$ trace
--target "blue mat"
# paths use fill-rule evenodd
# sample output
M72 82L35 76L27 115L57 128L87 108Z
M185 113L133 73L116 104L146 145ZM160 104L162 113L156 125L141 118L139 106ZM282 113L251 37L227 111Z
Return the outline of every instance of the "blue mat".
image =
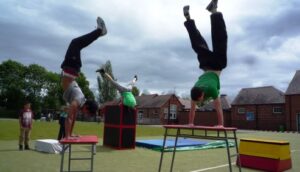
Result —
M150 149L158 148L162 148L163 144L163 139L154 139L150 140L137 140L136 142L136 146L149 148ZM177 147L184 147L195 146L199 146L207 144L208 142L200 140L193 139L189 139L179 138L177 142ZM169 147L170 148L175 146L175 139L167 139L166 142L165 147Z

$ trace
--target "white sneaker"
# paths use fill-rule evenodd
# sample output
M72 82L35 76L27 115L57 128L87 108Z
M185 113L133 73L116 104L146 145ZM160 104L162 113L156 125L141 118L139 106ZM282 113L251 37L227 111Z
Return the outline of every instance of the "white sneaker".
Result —
M137 75L135 75L133 79L133 80L130 81L127 85L127 86L131 86L131 88L135 86L135 82L136 83L138 79Z
M103 19L101 17L97 17L97 28L100 29L101 29L102 33L101 32L101 36L103 36L107 34L107 30Z

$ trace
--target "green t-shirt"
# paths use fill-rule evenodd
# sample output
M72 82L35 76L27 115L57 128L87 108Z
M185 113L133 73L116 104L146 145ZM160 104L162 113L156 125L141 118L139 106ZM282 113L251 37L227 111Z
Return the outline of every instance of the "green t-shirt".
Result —
M220 86L220 82L219 77L216 73L212 72L205 72L204 74L200 76L198 80L195 84L195 87L198 87L202 89L204 93L204 102L206 102L212 99L214 100L214 99L218 98L219 94Z
M136 102L135 98L132 93L133 92L123 92L122 94L121 92L122 99L123 97L123 104L126 106L133 108L136 106Z
M60 117L66 118L68 115L68 113L66 112L61 112L60 115Z

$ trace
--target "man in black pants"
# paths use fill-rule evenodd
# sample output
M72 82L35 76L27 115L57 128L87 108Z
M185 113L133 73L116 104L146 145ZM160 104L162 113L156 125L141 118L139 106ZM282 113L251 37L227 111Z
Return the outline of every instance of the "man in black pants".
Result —
M213 51L209 50L206 42L196 27L195 22L190 17L189 10L189 6L183 7L184 15L187 20L184 24L188 32L191 41L192 47L198 56L199 65L200 69L204 70L204 74L200 76L194 86L191 90L191 96L192 100L191 105L191 109L189 119L189 124L192 125L194 124L195 110L195 102L206 103L211 100L212 100L217 113L218 119L217 127L223 127L223 112L221 102L219 95L220 85L220 81L219 77L221 72L227 65L227 33L225 24L222 13L217 12L217 6L218 0L212 0L206 9L211 12L211 31L212 37Z
M101 36L104 36L107 32L105 24L103 20L99 16L97 19L97 28L93 31L87 34L77 38L73 39L70 44L66 53L64 61L61 65L62 71L62 86L64 91L63 98L67 103L69 107L68 114L65 123L65 137L68 138L72 136L72 132L77 115L79 111L86 115L95 115L97 111L98 107L97 103L93 100L86 100L85 97L80 88L75 80L79 75L80 69L82 65L80 53L81 50L89 45L94 41Z

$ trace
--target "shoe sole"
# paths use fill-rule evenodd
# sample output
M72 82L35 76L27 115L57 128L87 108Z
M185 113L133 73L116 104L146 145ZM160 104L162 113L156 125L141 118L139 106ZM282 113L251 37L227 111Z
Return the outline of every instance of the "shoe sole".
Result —
M101 36L105 35L107 32L107 30L103 19L99 17L97 20L97 22L98 26L102 27L100 28L102 31Z
M216 3L212 0L208 5L206 8L207 10L211 12L213 10L211 9L217 8L217 4L214 4Z

